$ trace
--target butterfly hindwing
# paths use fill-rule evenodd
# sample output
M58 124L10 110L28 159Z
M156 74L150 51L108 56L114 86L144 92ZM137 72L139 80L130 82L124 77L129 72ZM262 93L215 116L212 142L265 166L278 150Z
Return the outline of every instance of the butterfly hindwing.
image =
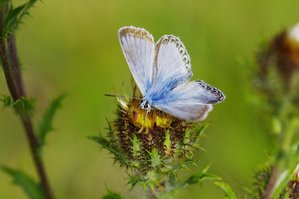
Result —
M179 118L191 121L201 120L205 118L207 114L212 108L212 104L216 104L224 100L225 96L221 91L207 84L202 81L194 81L190 82L186 82L179 85L169 92L166 98L156 101L155 107L161 110Z
M167 105L157 106L160 108L157 108L169 114L178 118L183 119L188 121L192 121L196 122L197 121L201 121L205 119L210 111L213 109L213 106L209 104L205 105L199 104L185 104L175 103L171 103Z
M155 45L153 36L148 32L142 28L128 27L124 27L119 30L119 40L124 54L132 74L143 96L151 86L152 82L153 70L153 66L155 51Z

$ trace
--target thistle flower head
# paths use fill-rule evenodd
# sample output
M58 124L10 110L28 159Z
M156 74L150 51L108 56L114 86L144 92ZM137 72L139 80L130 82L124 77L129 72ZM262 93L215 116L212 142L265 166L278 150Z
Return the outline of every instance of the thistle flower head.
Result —
M127 102L121 101L118 112L118 119L116 120L115 127L118 133L118 138L123 150L131 160L139 160L144 161L144 159L151 159L150 154L154 149L162 159L178 157L183 153L182 145L184 144L184 137L187 131L191 130L193 123L188 122L173 117L159 110L154 109L149 112L139 107L140 103L140 100L134 99Z
M193 155L194 150L199 149L199 140L203 131L208 124L197 125L194 123L179 119L172 116L159 110L154 108L149 112L140 108L141 100L137 99L124 100L123 98L118 98L117 119L113 122L108 122L108 136L99 135L91 138L112 154L115 161L127 169L129 176L129 184L133 187L137 184L141 184L157 196L161 193L169 193L175 189L181 188L191 184L188 180L178 183L176 176L178 171L194 164ZM207 175L205 169L203 177Z

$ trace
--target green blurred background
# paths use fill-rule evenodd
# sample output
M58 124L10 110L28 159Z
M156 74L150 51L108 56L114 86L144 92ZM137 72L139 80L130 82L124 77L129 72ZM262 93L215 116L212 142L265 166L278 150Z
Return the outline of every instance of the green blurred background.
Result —
M199 167L187 173L195 172L210 163L212 172L220 176L243 196L245 188L251 188L253 172L266 160L271 144L264 130L265 120L257 109L250 103L250 99L254 94L250 88L250 69L248 63L253 61L253 57L261 42L269 38L284 27L292 25L298 20L299 1L291 0L278 1L268 0L252 0L248 1L228 0L183 0L152 0L148 1L132 0L50 0L36 4L30 15L17 31L17 39L20 59L24 70L24 76L28 94L37 99L37 110L35 117L37 122L50 99L65 91L69 94L62 108L55 119L55 130L48 138L45 150L45 165L57 198L99 198L108 189L120 192L129 198L140 198L142 193L141 188L129 193L125 172L112 162L110 154L100 150L98 145L88 140L87 136L96 134L107 126L104 118L115 119L116 102L113 98L105 97L103 93L125 92L130 93L131 75L118 43L117 32L120 27L130 25L147 28L157 39L164 34L171 34L179 36L187 48L192 60L194 79L202 79L224 91L227 97L225 101L217 106L207 119L213 122L206 132L206 136L202 140L202 144L206 151L201 151L197 155L200 160ZM27 143L18 118L11 110L0 108L0 163L26 171L36 177ZM211 184L207 183L187 188L177 198L223 198L223 193ZM11 178L0 172L0 198L26 198L25 194L18 187L11 184ZM8 94L2 71L0 77L0 94Z

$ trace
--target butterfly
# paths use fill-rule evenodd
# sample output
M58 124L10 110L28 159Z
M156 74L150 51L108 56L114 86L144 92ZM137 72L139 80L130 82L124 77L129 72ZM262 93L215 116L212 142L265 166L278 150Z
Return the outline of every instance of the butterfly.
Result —
M188 121L200 121L206 118L208 114L212 109L213 105L225 100L224 94L216 88L207 84L201 80L190 81L192 74L190 58L185 47L178 37L171 35L165 35L160 38L156 44L153 37L146 29L130 26L126 26L119 29L119 39L121 47L134 79L143 97L139 107L149 112L153 107L178 118Z

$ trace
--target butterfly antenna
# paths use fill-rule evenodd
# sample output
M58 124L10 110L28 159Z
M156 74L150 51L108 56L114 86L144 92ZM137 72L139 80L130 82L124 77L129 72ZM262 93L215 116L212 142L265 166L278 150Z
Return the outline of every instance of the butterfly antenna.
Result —
M134 79L131 77L131 85L133 92L133 97L137 96L136 95L137 87Z
M142 98L136 97L130 97L121 95L109 94L104 94L105 96L112 97L126 98L137 99L142 100Z

